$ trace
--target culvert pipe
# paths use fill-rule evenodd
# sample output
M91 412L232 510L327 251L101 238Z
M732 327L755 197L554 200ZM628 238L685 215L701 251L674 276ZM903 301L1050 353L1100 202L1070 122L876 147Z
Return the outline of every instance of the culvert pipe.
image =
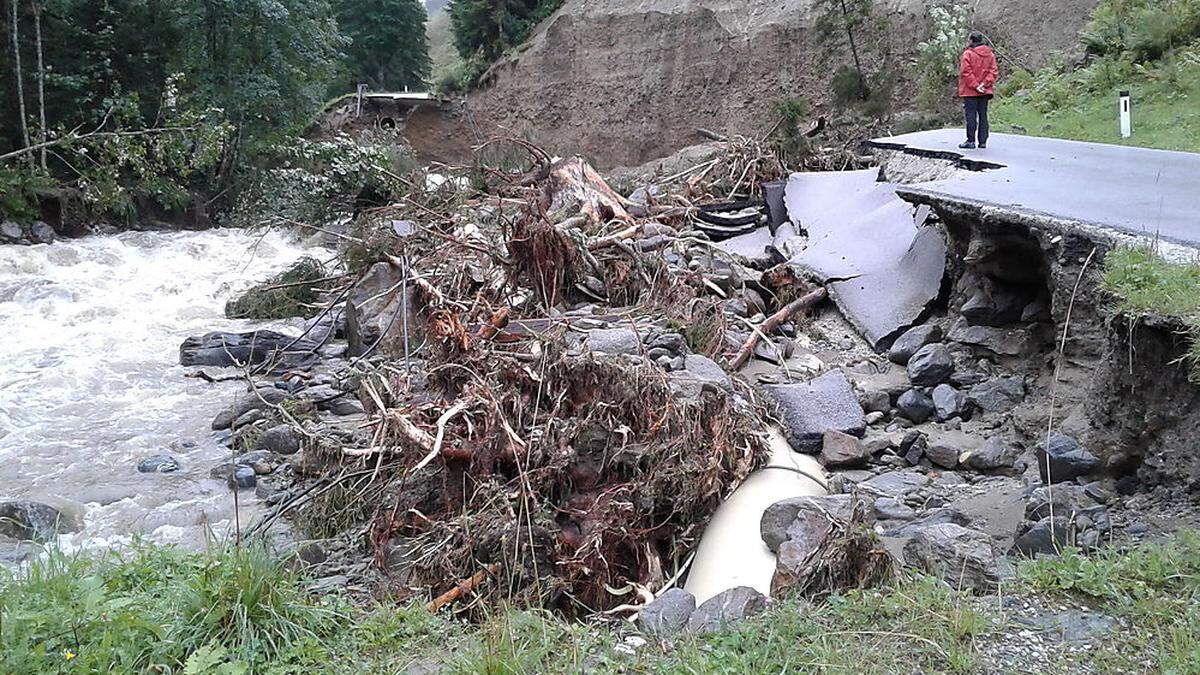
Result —
M776 557L761 539L760 524L764 511L774 503L798 496L822 496L827 494L828 487L824 470L814 457L795 452L779 430L772 427L769 431L770 462L767 466L751 474L716 511L701 539L684 588L695 596L698 605L725 590L739 586L749 586L768 596L776 566Z

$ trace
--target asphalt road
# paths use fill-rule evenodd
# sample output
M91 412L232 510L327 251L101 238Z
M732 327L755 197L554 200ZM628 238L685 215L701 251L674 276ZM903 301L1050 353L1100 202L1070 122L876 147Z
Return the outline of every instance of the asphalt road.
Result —
M962 129L942 129L871 140L874 147L906 150L949 157L961 157L968 164L976 163L997 168L961 172L947 180L904 186L907 192L1009 208L1019 212L1051 216L1129 233L1159 237L1181 244L1200 247L1200 154L1005 134L992 134L987 149L961 150L956 147L965 138Z

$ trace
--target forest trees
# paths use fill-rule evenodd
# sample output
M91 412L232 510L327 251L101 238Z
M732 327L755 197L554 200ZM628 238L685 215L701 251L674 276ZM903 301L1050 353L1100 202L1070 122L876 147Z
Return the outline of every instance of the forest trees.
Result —
M30 218L31 195L49 186L70 188L92 214L132 219L147 200L173 209L202 194L217 207L230 202L247 172L254 171L304 130L334 87L345 86L338 73L365 77L376 86L419 86L429 66L420 0L282 0L4 0L0 21L5 47L0 54L0 217ZM339 13L348 25L339 27Z
M337 4L338 25L351 42L346 49L345 67L353 81L347 83L347 89L360 82L365 83L375 90L392 91L422 88L429 76L431 64L425 31L426 11L420 0L340 0Z
M541 20L549 16L562 4L562 0L451 0L449 6L456 49L464 59L478 58L487 64L495 61L508 49L521 43Z

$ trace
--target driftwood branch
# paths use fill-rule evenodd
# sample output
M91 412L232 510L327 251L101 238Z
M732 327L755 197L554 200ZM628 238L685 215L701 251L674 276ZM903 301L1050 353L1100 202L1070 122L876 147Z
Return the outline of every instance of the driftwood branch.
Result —
M749 359L760 340L762 335L772 333L782 324L789 320L794 315L803 310L809 309L827 297L827 291L824 287L820 287L789 303L767 319L754 331L750 335L730 364L733 371L741 368Z
M453 588L439 596L427 604L427 610L432 613L470 593L480 584L490 576L496 574L500 568L499 563L491 563L468 578L460 582Z

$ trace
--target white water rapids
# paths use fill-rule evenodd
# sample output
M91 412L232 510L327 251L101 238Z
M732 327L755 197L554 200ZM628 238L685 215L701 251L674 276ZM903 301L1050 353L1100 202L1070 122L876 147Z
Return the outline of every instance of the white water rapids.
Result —
M79 522L81 531L59 537L63 548L120 546L138 535L157 542L199 547L210 533L222 538L230 533L234 514L231 490L207 475L212 466L228 456L230 451L211 439L210 420L237 395L238 383L211 384L186 376L178 361L178 347L186 337L214 330L246 330L255 324L224 319L223 306L231 295L283 268L306 253L301 245L276 232L260 238L239 230L212 230L203 232L134 232L31 246L0 246L0 500L27 499L49 503ZM139 474L136 467L139 458L167 452L181 460L183 470L168 474ZM242 493L240 520L244 528L259 507L251 491Z

